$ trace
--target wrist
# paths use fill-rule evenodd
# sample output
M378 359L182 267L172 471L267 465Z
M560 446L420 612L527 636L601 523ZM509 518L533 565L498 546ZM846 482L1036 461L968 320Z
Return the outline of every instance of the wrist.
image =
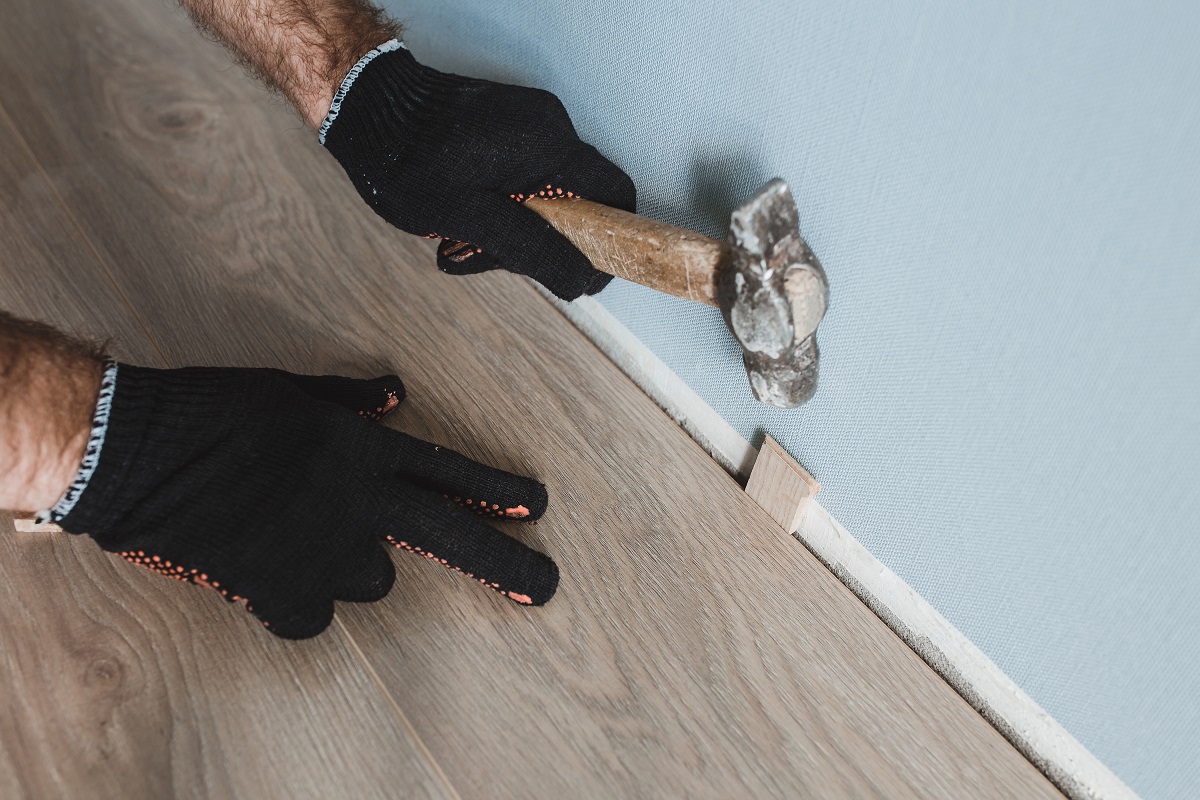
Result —
M39 471L44 476L37 491L29 496L29 507L39 509L39 520L58 522L73 508L95 471L106 437L118 367L116 361L108 360L96 384L95 398L89 424L73 433L58 459L52 459Z
M389 31L381 31L373 38L381 40L367 49L346 50L331 55L330 62L324 69L316 70L306 66L303 57L297 55L292 57L298 62L295 68L297 72L307 68L312 77L298 88L293 101L310 126L319 130L324 126L334 106L338 104L363 67L378 55L405 46ZM364 37L362 41L372 41L371 37Z
M31 511L56 501L80 463L105 361L95 345L74 338L39 322L21 319L0 311L0 509Z
M109 362L103 377L84 454L68 486L54 505L39 513L39 521L56 522L72 533L89 532L95 538L109 529L128 509L122 504L122 496L150 496L156 481L175 472L194 455L195 428L203 428L219 417L219 398L233 389L220 379L225 370L200 368L158 369Z
M56 503L64 494L78 471L84 455L89 437L87 429L80 429L77 434L70 437L64 446L28 451L22 454L11 470L24 478L10 478L4 493L8 501L3 506L23 510L45 509Z
M318 129L320 142L324 145L328 131L340 114L342 106L361 74L382 54L403 50L407 55L407 46L396 37L380 44L364 54L346 70L344 77L329 96L322 110L320 120L313 126ZM410 61L416 62L409 56Z
M311 126L319 127L342 80L357 60L372 48L400 34L401 26L390 20L384 12L365 0L338 0L334 2L300 3L289 0L256 0L250 3L226 0L181 0L196 24L228 47L240 62L256 76L285 96Z

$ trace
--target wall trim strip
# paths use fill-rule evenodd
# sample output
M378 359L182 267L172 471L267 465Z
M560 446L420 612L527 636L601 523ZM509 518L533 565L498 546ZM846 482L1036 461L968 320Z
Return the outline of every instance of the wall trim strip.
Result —
M878 560L814 499L793 535L1060 790L1074 800L1136 800L1136 794L1018 686L996 664L895 573ZM743 481L748 479L758 452L597 300L586 296L566 304L538 287L551 303L572 322L715 459L722 467Z

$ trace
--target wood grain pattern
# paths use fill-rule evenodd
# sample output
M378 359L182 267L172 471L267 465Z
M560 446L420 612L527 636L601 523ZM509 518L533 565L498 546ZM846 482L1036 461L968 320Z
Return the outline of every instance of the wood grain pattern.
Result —
M193 797L331 797L344 795L345 774L354 773L355 797L453 797L443 778L339 629L304 648L267 637L250 617L209 592L162 579L99 550L90 540L63 534L14 534L10 515L0 512L0 769L0 797L83 797L106 798ZM0 307L86 335L111 335L117 356L156 366L164 363L47 182L0 112L0 244Z
M559 596L546 608L523 609L421 559L397 556L398 586L382 603L338 609L343 632L286 648L261 634L252 639L197 598L159 608L174 586L134 591L126 572L99 575L128 618L171 616L129 642L126 658L191 643L198 633L226 648L224 661L196 652L163 684L179 704L249 708L260 726L278 704L293 709L291 736L260 729L255 734L286 751L294 738L363 744L384 764L403 748L314 713L300 719L304 681L282 679L259 700L240 687L246 668L287 656L297 671L326 646L359 652L388 694L374 710L411 721L420 742L460 797L586 796L1055 797L1051 786L526 283L504 273L457 279L435 272L431 244L395 232L368 212L312 135L250 85L165 6L130 0L91 4L78 0L4 0L12 12L0 34L0 106L23 109L16 123L103 262L170 362L248 364L361 374L397 368L411 393L390 424L548 483L551 510L538 525L505 528L558 560L564 574ZM179 732L225 753L243 739L231 729L205 739L189 717ZM329 657L323 673L340 702L352 702L353 689L336 681L357 668ZM205 748L180 748L180 774L209 774ZM344 763L341 794L356 794L362 762ZM37 40L52 34L79 46L52 49ZM24 629L0 633L8 642L33 635ZM14 681L33 667L24 662L4 677ZM51 769L46 753L33 753L36 769ZM85 293L68 282L52 291Z
M13 517L13 524L14 532L19 533L63 533L62 529L56 524L48 522L44 523L40 523L36 520L35 515L25 512L21 512Z
M746 486L746 494L753 499L788 533L796 531L803 519L810 501L820 490L820 484L771 437L767 434Z
M733 263L728 243L654 220L584 200L566 198L546 199L532 196L525 204L548 221L586 255L596 268L613 275L674 296L718 307L718 285L721 274Z

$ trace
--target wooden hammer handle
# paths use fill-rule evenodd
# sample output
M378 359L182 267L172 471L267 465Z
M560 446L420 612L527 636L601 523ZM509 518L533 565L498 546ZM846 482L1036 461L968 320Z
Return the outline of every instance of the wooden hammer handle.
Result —
M585 254L597 269L613 275L671 295L717 307L717 281L730 262L730 249L727 243L709 238L700 234L586 200L565 198L549 199L532 197L525 204L545 219Z

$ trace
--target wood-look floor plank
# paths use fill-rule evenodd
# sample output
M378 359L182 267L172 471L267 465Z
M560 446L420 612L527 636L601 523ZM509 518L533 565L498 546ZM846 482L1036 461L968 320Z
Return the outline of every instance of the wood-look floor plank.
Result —
M58 534L13 534L10 515L0 512L0 731L0 797L332 797L351 791L356 797L454 796L340 630L302 647L266 636L248 616L206 591L163 580L99 550L90 540ZM29 158L0 115L0 308L90 336L112 336L117 356L159 366L159 357L34 162Z
M19 11L0 34L0 103L33 107L18 122L92 242L171 360L276 365L308 371L397 369L410 385L410 398L391 424L548 483L553 505L539 525L509 530L558 559L564 574L560 595L544 609L523 609L420 559L398 558L398 586L383 603L339 609L339 617L462 796L719 796L1054 797L1053 788L851 594L748 499L735 484L525 283L508 275L453 279L434 271L430 245L392 231L363 207L337 168L287 113L272 105L163 6L138 0L90 4L77 0L4 0ZM78 46L53 50L35 45L48 26Z

